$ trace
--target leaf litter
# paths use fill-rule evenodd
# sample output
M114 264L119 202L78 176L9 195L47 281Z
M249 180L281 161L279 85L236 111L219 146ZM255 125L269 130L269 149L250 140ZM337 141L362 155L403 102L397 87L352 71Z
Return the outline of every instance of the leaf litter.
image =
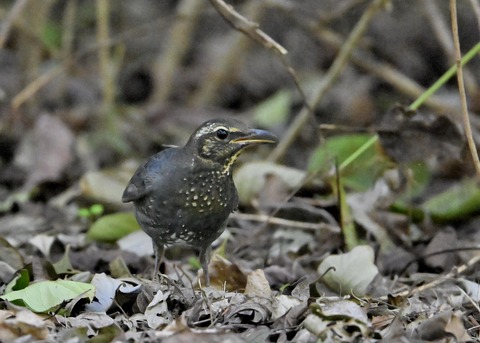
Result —
M261 149L243 157L235 174L241 205L229 221L227 230L214 244L215 255L210 266L213 287L206 287L192 250L186 246L168 249L158 282L152 282L153 252L149 238L140 231L130 208L120 203L120 194L138 161L170 144L181 145L198 124L213 117L234 116L283 137L303 101L285 68L263 45L248 44L214 12L162 2L141 6L125 1L112 2L111 41L97 42L91 53L82 50L96 40L91 24L95 22L88 4L76 1L54 6L47 1L10 8L1 5L3 12L18 17L1 28L11 29L7 41L0 37L0 229L0 341L211 342L378 342L383 341L474 342L480 338L478 254L479 189L457 120L456 88L448 84L419 111L393 104L413 100L421 94L413 92L439 78L449 65L441 28L448 13L445 4L391 1L389 11L376 13L364 40L355 48L351 60L280 161L274 161ZM323 79L339 48L367 7L366 2L313 1L232 4L282 43L302 89L315 92L314 81ZM106 74L93 55L112 47L109 69L122 84L112 93ZM466 67L470 72L471 111L478 114L478 61L474 59ZM172 82L165 85L155 71L164 62L179 52ZM478 20L467 3L458 6L462 25L475 28ZM185 15L195 38L174 36ZM478 39L471 29L461 34L465 50ZM116 94L112 104L106 94ZM71 18L82 18L69 27ZM54 71L61 64L61 76ZM471 123L479 129L474 115Z

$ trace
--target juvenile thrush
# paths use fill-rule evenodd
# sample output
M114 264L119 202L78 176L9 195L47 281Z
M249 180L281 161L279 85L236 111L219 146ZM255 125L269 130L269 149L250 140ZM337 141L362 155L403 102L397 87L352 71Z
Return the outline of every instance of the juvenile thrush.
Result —
M158 273L159 267L166 246L174 244L188 244L199 250L199 257L208 287L210 282L208 270L208 266L211 256L211 244L224 230L229 214L238 207L238 195L232 178L231 167L245 148L262 143L276 143L277 139L273 134L267 131L249 128L241 122L233 119L216 119L205 122L193 133L184 147L166 149L148 158L137 170L131 179L122 196L122 202L134 202L136 218L143 230L151 237L155 253L155 278Z

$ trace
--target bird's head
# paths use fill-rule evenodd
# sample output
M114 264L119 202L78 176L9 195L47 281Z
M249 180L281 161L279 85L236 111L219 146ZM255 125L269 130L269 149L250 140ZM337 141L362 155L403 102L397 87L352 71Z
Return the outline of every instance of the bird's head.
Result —
M192 149L198 157L207 162L217 164L222 164L224 172L229 172L231 166L245 148L250 146L265 143L274 144L279 141L271 132L258 129L250 129L240 121L232 119L214 119L206 122L199 127L192 135L186 145L186 149Z

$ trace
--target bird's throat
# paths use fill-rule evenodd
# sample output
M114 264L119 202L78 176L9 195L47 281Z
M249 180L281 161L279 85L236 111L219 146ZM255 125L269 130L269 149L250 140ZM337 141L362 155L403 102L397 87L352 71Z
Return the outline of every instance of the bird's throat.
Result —
M243 149L240 150L236 152L227 159L225 164L222 170L222 174L224 174L229 175L230 173L231 167L235 162L243 151Z

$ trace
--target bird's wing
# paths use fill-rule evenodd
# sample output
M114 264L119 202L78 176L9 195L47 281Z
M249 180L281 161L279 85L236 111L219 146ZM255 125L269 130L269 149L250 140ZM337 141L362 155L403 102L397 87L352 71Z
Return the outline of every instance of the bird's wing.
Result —
M147 160L136 171L123 193L122 198L122 202L126 203L140 199L152 191L154 187L158 186L159 181L161 181L163 176L170 173L172 168L170 161L175 152L176 148L170 148L154 155Z

